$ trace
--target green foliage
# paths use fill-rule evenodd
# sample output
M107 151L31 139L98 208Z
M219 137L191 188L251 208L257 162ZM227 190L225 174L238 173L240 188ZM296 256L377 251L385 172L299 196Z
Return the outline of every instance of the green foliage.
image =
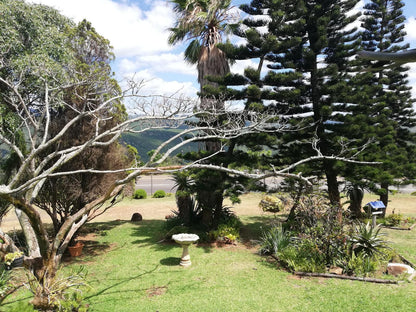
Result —
M291 271L314 272L325 272L326 269L325 256L313 240L309 239L305 239L298 241L298 243L289 246L278 253L279 259L284 262Z
M290 241L290 236L289 232L285 230L282 226L272 226L272 227L264 231L263 232L260 239L261 245L260 250L260 254L265 255L276 255L283 251L289 245Z
M399 226L400 224L403 220L403 216L400 214L390 214L383 219L382 223L387 226Z
M221 219L220 223L215 230L211 230L208 234L208 236L211 240L223 242L229 244L233 243L238 240L240 236L239 232L242 224L239 218L233 214L224 213Z
M147 194L145 190L141 189L136 189L133 195L134 200L135 199L145 199L147 198Z
M368 274L376 271L379 265L378 261L375 258L366 256L364 253L359 253L357 254L353 252L348 260L347 265L344 269L347 272L353 272L358 276L367 276Z
M34 310L36 309L32 305L27 302L21 301L16 305L7 310L9 312L37 312L40 310Z
M259 207L265 212L277 213L278 212L283 210L284 209L284 205L283 201L279 198L275 196L270 195L266 195L261 200L259 204Z
M380 232L381 229L380 226L372 227L369 222L367 224L361 223L356 226L354 231L352 235L349 240L349 242L351 245L351 251L357 255L360 254L365 257L372 258L377 254L384 255L383 250L389 248L388 243L382 237L386 235Z
M65 294L65 295L64 299L60 302L59 311L66 312L86 312L89 310L89 306L83 302L83 297L82 293L78 292L74 292L71 294Z
M157 192L156 190L152 196L154 198L162 198L166 197L166 192L163 190L157 190Z
M86 278L87 272L84 266L81 266L73 269L68 273L64 273L62 270L58 270L55 276L51 279L47 281L39 281L31 272L27 271L28 287L33 294L37 294L40 292L44 294L47 293L47 298L42 298L42 301L34 301L33 303L36 308L43 310L54 308L58 311L66 311L64 312L76 311L83 312L88 310L88 306L83 303L83 293L91 288L86 282ZM46 287L47 292L43 291Z
M7 297L11 288L13 287L10 282L11 274L10 276L10 271L5 270L4 266L2 263L0 266L0 305Z

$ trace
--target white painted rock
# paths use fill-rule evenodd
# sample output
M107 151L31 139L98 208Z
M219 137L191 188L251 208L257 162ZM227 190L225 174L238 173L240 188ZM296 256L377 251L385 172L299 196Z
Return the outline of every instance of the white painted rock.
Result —
M411 267L408 265L400 263L388 263L387 268L387 270L388 274L396 276L400 275L404 273L411 274L415 273L415 270Z

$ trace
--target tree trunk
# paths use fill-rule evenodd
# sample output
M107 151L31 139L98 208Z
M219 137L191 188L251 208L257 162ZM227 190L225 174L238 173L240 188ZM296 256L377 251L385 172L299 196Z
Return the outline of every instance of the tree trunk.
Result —
M385 217L386 211L388 206L389 192L389 183L387 182L381 182L380 186L382 191L379 198L383 203L385 205L386 209L384 209L382 214L381 217Z
M349 208L351 215L352 218L360 218L362 217L362 213L361 209L362 205L362 201L364 194L363 190L357 186L353 186L353 187L350 191L349 189L348 195L350 199L350 204Z
M182 220L185 225L190 225L191 220L192 200L190 195L178 195L177 191L176 200L179 213L179 218Z
M324 161L325 170L327 181L328 194L330 203L335 207L339 208L338 210L337 219L341 225L342 220L342 216L341 201L340 194L338 186L337 176L336 172L332 169L333 162L331 161Z
M223 191L221 186L217 186L216 190L212 190L208 188L205 190L200 190L197 195L198 197L198 201L201 206L202 210L202 224L206 229L211 229L218 225L218 220L221 214L223 206L223 195L222 191Z
M26 240L26 242L28 249L28 256L35 258L41 257L41 254L36 234L32 226L31 225L28 217L21 209L15 208L15 212L20 224Z
M31 302L33 304L34 308L40 311L54 311L56 307L55 302L51 300L52 291L56 291L58 289L54 289L55 281L56 274L58 269L60 256L58 257L54 254L50 254L48 259L44 260L42 267L34 270L34 274L37 280L38 284L36 289L32 289L34 292L34 297ZM53 295L55 296L60 294L58 293Z

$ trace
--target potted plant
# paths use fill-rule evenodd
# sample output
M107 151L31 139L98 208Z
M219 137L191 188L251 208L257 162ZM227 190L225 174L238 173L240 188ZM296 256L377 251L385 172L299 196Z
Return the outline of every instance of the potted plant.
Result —
M10 270L11 268L15 267L19 267L23 266L23 262L24 256L23 252L17 251L18 252L8 253L4 256L4 262L6 266L6 269Z
M72 258L73 257L81 256L84 245L81 241L74 241L68 246L68 250Z

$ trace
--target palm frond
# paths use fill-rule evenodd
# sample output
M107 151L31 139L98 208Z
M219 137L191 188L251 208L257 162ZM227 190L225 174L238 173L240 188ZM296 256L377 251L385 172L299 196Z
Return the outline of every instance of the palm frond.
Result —
M185 61L186 61L191 64L195 64L198 62L199 56L201 52L201 46L198 40L194 39L188 46L185 51L184 53L185 57Z

